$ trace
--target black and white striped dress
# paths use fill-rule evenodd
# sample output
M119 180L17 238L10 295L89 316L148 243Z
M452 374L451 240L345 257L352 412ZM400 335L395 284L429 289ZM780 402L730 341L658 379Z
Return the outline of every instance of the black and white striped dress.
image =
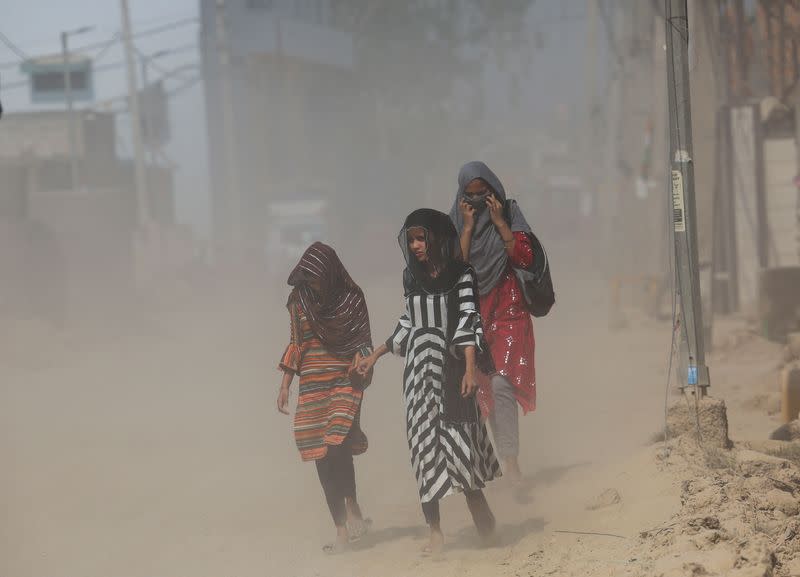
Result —
M413 293L406 297L406 312L400 319L387 345L393 353L406 357L403 393L406 410L407 432L412 464L417 479L421 502L437 500L454 493L483 488L485 483L499 476L499 466L485 426L479 419L473 423L450 423L443 419L443 370L446 355L461 355L464 347L471 345L481 347L483 343L481 321L476 304L474 272L470 269L459 278L457 285L448 293L426 294L421 292ZM458 324L448 347L448 302L450 298L459 298ZM474 410L479 411L476 401Z

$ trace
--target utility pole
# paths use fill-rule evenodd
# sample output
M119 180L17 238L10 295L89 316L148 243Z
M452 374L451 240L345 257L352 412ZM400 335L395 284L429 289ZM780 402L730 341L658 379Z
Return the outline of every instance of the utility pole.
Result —
M141 80L142 89L141 93L143 97L141 101L145 100L144 95L146 94L148 87L148 68L149 62L152 57L144 54L140 54ZM142 124L141 122L142 132L143 148L145 153L145 157L148 163L152 164L153 160L152 150L150 150L149 135L145 131L146 124L147 110L141 111Z
M749 64L746 49L745 18L743 0L734 0L735 29L735 43L737 67L737 97L740 102L743 102L749 94L747 86L748 80Z
M68 36L67 32L61 32L61 42L63 65L63 76L67 114L69 153L70 171L70 185L73 190L76 188L78 179L77 174L78 170L77 166L75 128L74 124L72 95L71 84L71 72L68 45Z
M587 19L588 33L585 64L586 68L587 104L587 109L589 134L584 143L583 151L586 173L585 171L586 183L592 183L593 188L591 192L592 210L596 210L597 202L596 178L597 170L596 158L597 154L597 121L596 117L597 95L597 87L595 70L597 62L598 47L597 42L597 29L598 23L597 0L587 0Z
M70 36L83 34L93 30L94 26L85 26L74 30L66 31L62 31L60 36L62 53L63 69L63 78L65 98L67 109L68 139L70 170L70 184L72 189L77 188L78 180L77 149L75 125L73 110L73 105L71 76L72 74L70 53L68 47L68 40Z
M681 328L688 350L686 385L694 388L698 398L704 396L710 383L709 371L705 363L705 355L698 261L697 222L694 182L688 49L689 35L687 0L665 0L667 55L667 82L669 110L672 208L677 279L680 295L680 312Z
M785 36L785 2L781 1L778 4L778 43L779 47L778 62L778 91L777 98L782 101L785 97L785 63L786 59ZM767 15L767 19L771 21L771 8ZM772 51L772 45L770 45L769 50Z
M146 104L144 96L148 93L148 70L150 62L155 59L171 54L171 50L161 50L151 54L140 53L141 81L142 89L143 103ZM143 146L149 163L153 164L155 156L151 140L152 135L145 133L143 136ZM141 113L143 121L141 125L144 133L146 132L145 127L152 131L152 127L148 123L148 111L144 109Z
M609 324L610 328L622 328L626 323L622 310L622 279L624 275L623 260L620 247L623 243L621 232L624 221L622 209L624 181L622 166L624 158L623 146L624 138L624 98L627 66L629 62L630 51L624 49L624 43L621 39L626 31L627 15L621 2L612 2L609 7L603 3L597 3L596 7L603 20L608 42L609 56L612 62L609 82L608 109L604 125L606 136L603 153L605 157L606 172L604 192L608 199L597 208L602 208L606 228L605 235L611 257L609 263L611 272L610 283Z
M233 250L233 256L238 260L242 255L242 216L240 190L238 175L237 152L234 125L234 113L232 87L230 49L226 19L226 0L216 0L216 17L215 22L219 71L224 153L225 159L224 165L226 189L228 200L228 224L227 239Z
M140 104L137 92L137 81L129 13L128 0L120 0L121 4L122 31L126 56L126 60L129 106L131 119L131 129L135 158L135 182L137 199L139 223L141 227L147 228L151 220L150 216L146 169L144 161L144 154L141 131L141 117Z

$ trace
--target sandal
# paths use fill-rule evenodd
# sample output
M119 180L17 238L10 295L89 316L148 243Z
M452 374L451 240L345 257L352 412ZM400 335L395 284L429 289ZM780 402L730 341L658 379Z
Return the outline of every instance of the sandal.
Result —
M323 546L322 549L325 554L330 555L338 555L344 553L347 549L346 547L335 543L331 543Z
M368 534L373 524L372 519L368 518L360 520L346 523L349 536L349 542L353 543L358 541Z

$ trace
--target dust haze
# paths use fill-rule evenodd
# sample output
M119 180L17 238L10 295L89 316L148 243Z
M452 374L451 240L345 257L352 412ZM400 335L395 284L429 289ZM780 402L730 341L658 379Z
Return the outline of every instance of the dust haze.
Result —
M0 121L0 168L3 184L0 229L0 574L10 577L339 575L467 574L481 552L461 500L444 501L443 527L451 546L443 563L415 562L425 529L407 448L401 393L401 362L394 358L380 365L364 400L362 421L371 449L355 461L359 501L374 530L352 553L330 560L320 550L334 532L313 464L300 462L289 419L274 408L281 376L276 367L289 338L286 277L306 246L317 239L331 244L366 295L375 342L387 338L402 310L402 257L395 238L406 214L425 206L448 212L455 198L457 169L468 160L483 160L494 169L548 250L558 302L549 316L535 320L538 409L520 420L524 495L498 483L486 492L498 520L499 544L487 553L498 573L526 540L547 530L575 528L572 510L577 480L640 451L662 426L671 334L669 208L663 23L651 3L629 2L630 13L621 16L614 3L561 0L372 3L342 0L228 0L222 29L216 2L199 0L194 8L199 79L185 100L169 99L169 138L144 147L148 198L138 196L129 115L125 101L110 109L76 101L80 182L71 183L63 104L11 107L3 86L4 117ZM695 137L698 189L712 166L702 126ZM711 241L701 238L701 260L708 260ZM711 207L698 191L701 219ZM1 26L8 36L23 22ZM620 66L618 51L625 50L625 73Z

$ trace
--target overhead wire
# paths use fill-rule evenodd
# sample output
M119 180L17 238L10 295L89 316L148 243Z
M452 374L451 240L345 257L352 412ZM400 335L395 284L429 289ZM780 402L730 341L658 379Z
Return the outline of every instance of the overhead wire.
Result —
M132 33L131 38L141 38L156 35L183 27L191 24L195 24L199 23L199 17L187 17L175 21ZM99 42L95 42L77 46L71 49L71 52L80 52L84 51L88 52L97 50L98 52L94 57L94 59L102 58L109 49L122 40L122 34L118 30L111 39ZM23 61L32 59L27 54L20 50L17 54L21 60L10 62L0 62L0 69L11 68L19 65Z
M2 32L0 30L0 41L12 52L19 57L21 61L28 59L28 55L20 48L13 42Z

